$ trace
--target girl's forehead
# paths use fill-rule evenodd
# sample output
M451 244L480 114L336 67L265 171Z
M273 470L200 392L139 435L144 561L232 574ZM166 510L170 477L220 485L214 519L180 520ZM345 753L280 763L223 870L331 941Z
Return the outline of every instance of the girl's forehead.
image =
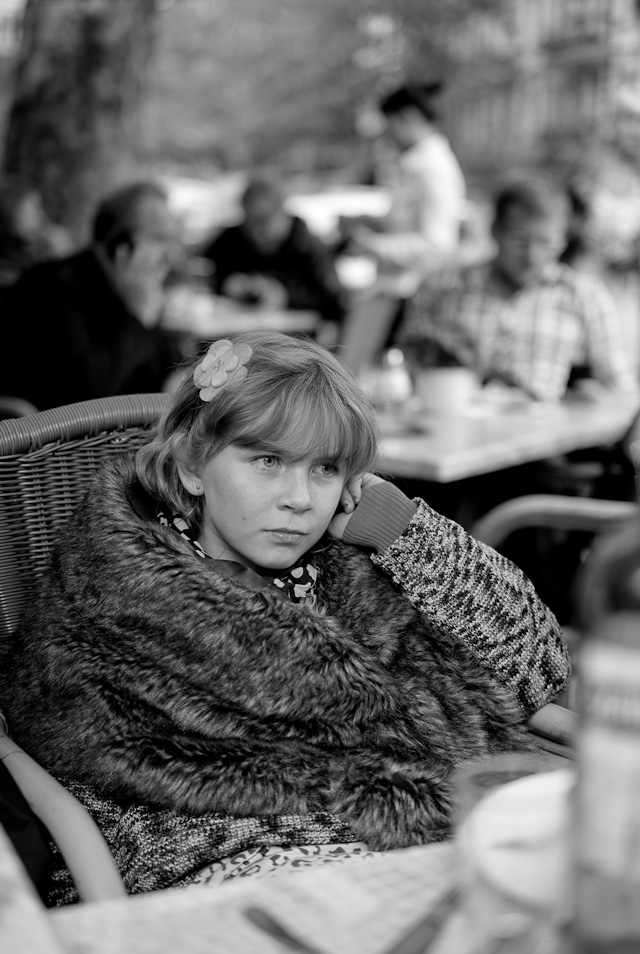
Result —
M329 420L322 415L315 417L303 414L287 422L275 419L270 426L257 428L250 433L240 436L241 442L301 457L324 455L336 456L340 448L344 448L347 442L343 430L337 422Z
M273 414L273 408L265 409L251 417L247 416L234 434L232 428L228 436L233 443L257 448L264 452L276 453L296 459L305 459L310 457L335 463L350 460L353 456L357 456L360 443L360 434L349 414L343 413L341 408L334 408L326 402L316 399L314 405L308 400L301 400L296 407L296 413L291 413L291 407L281 408L280 414Z

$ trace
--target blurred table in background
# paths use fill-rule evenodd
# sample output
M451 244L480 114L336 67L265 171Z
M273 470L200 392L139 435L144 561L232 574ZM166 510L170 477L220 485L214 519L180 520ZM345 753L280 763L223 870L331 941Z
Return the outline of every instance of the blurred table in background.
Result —
M497 471L579 450L612 444L623 437L640 409L638 398L619 395L608 395L595 400L568 399L555 405L524 401L501 402L490 400L483 402L481 394L465 411L449 416L413 409L409 401L404 409L382 414L383 432L379 470L391 476L446 483Z
M388 189L380 187L351 184L344 184L313 191L291 194L285 201L285 207L290 213L298 216L304 220L310 230L327 242L334 243L339 236L339 223L341 218L356 218L363 217L381 219L389 212L391 204L391 196Z
M190 336L198 341L211 340L233 334L262 329L290 334L307 334L313 336L320 330L321 318L317 312L306 310L292 310L243 304L227 298L214 296L204 289L180 286L171 291L167 309L162 321L162 327L167 330Z

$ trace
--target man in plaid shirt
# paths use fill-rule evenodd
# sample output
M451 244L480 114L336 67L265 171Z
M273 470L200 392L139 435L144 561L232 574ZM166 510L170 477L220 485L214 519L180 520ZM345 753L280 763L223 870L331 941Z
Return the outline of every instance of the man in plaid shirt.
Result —
M589 375L607 389L637 391L638 385L615 307L606 288L595 276L578 273L557 260L565 242L569 212L567 197L541 181L523 178L505 187L496 198L492 233L497 249L493 259L481 265L452 269L427 277L407 307L406 316L395 338L417 365L433 363L434 352L449 361L474 367L483 381L496 380L520 389L537 401L556 401L564 396L573 370L586 367Z

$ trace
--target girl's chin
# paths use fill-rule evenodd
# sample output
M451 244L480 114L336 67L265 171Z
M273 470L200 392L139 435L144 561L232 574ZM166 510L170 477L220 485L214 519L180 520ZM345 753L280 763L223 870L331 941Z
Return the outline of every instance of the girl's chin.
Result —
M284 573L297 564L306 551L306 549L298 553L290 553L283 554L278 557L265 557L251 564L259 573L272 574L280 572Z
M277 563L271 562L267 564L256 564L255 567L258 572L262 572L266 574L270 574L285 573L297 564L300 558L297 558L292 561L281 562Z

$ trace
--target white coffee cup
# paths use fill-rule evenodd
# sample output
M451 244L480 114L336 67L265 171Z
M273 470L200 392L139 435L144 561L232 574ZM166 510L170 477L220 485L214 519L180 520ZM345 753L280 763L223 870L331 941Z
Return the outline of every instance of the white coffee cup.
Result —
M471 403L479 388L479 384L476 374L472 369L465 367L436 367L419 370L415 375L415 393L422 403L425 409L442 414L455 414L463 412Z

